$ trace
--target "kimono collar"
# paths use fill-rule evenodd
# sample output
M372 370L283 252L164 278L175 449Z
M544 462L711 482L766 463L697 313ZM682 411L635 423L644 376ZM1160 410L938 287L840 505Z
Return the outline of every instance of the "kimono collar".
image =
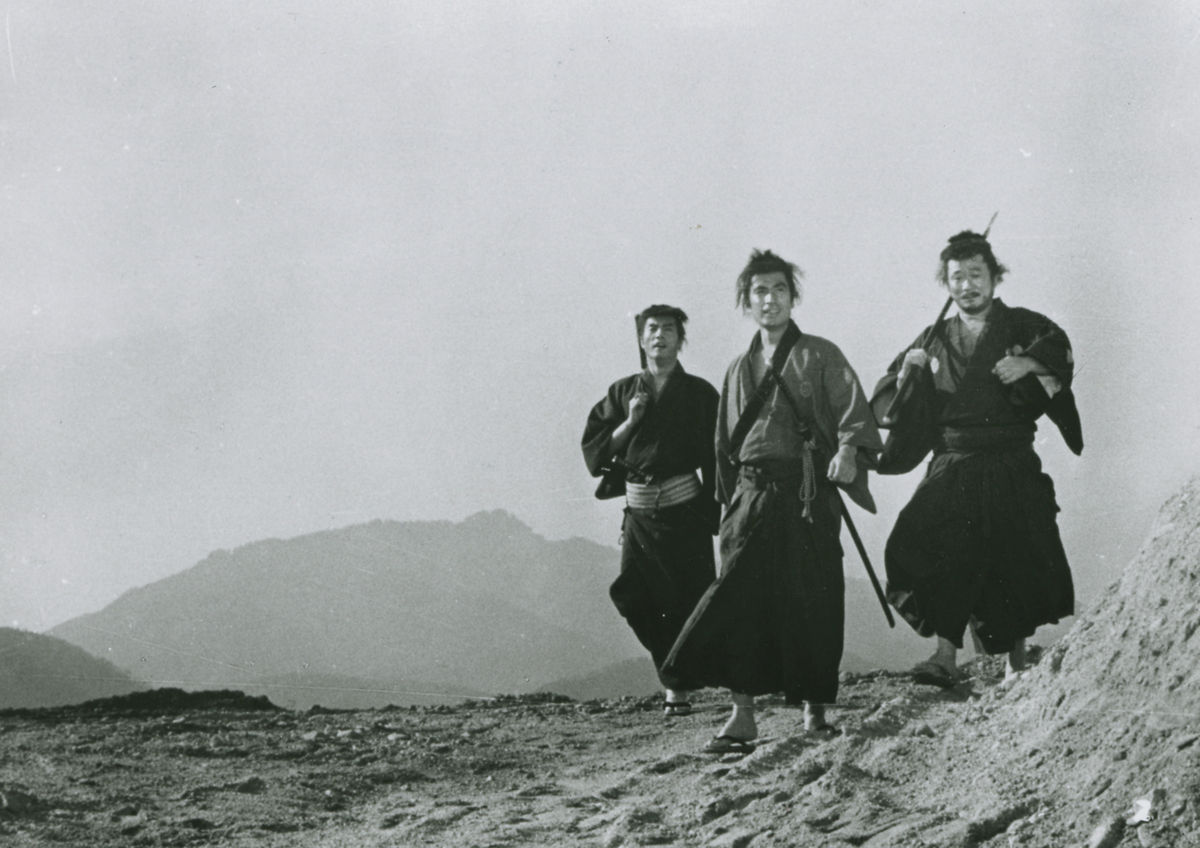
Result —
M668 375L663 387L664 393L667 388L675 382L673 378L678 374L686 373L681 362L677 360L675 366ZM655 375L647 368L642 371L640 375L642 382L653 389L655 385ZM656 394L651 390L652 395Z
M789 319L788 324L776 347L769 369L766 373L779 375L792 351L803 335L798 326L793 320ZM752 362L756 353L762 349L761 333L756 332L752 338L748 352L742 359L739 371L739 381L743 387L743 391L753 391L755 387L752 375Z
M802 332L794 320L790 319L777 347L777 350L782 349L789 350L802 336ZM749 349L748 355L753 356L762 346L761 333L756 332L752 338ZM772 362L772 367L777 370L782 366L782 362Z
M994 297L986 319L986 324L990 325L996 320L1003 317L1009 310L1009 307L998 297ZM959 312L952 317L956 320L962 322L962 314Z

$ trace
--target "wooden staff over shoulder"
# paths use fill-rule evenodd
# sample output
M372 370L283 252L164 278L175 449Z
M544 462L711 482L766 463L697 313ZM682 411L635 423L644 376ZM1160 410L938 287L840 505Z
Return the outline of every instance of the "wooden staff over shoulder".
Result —
M907 473L915 468L933 448L937 438L933 418L933 382L924 370L909 366L902 368L898 374L886 374L877 384L870 402L880 427L889 431L876 468L877 473L888 475ZM953 298L948 297L934 323L914 348L925 349L943 329ZM982 236L985 240L999 212L992 216Z

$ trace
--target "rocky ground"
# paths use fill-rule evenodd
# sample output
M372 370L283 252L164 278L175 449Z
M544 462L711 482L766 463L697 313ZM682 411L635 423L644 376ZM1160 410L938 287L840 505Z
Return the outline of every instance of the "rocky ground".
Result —
M1188 721L1157 725L1127 720L1121 738L1097 740L1079 722L1049 732L1045 720L1019 717L1018 705L1039 669L1008 692L997 686L1000 668L990 661L964 667L972 676L951 691L917 685L902 674L847 676L830 717L843 731L831 740L804 735L799 711L763 698L757 751L716 757L698 752L723 722L727 709L718 692L705 692L691 717L665 719L655 698L577 703L539 695L483 700L451 707L355 711L285 711L239 693L192 693L163 689L69 708L11 711L0 716L0 843L18 845L455 846L671 845L690 846L1053 846L1103 844L1200 846L1192 773L1200 748ZM1147 823L1124 825L1142 809Z
M1200 640L1191 641L1200 628L1200 477L1166 503L1138 557L1069 632L1011 687L1001 686L999 660L976 660L963 668L967 678L950 690L918 685L902 673L847 674L829 717L842 731L832 738L804 734L800 712L763 698L756 751L716 757L699 752L725 720L727 707L718 692L704 692L692 717L666 719L656 698L576 702L554 695L483 699L453 706L361 711L285 710L244 694L155 689L72 707L0 712L0 843L5 845L168 846L575 846L863 846L870 848L1200 847Z

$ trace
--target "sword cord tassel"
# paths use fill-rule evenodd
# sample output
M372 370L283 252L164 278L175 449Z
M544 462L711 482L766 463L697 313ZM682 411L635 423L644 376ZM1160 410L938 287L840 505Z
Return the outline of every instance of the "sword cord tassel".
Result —
M812 524L812 516L811 505L816 493L816 482L813 458L813 451L818 447L814 439L804 440L802 452L803 477L799 493L800 499L804 506L803 511L803 517Z

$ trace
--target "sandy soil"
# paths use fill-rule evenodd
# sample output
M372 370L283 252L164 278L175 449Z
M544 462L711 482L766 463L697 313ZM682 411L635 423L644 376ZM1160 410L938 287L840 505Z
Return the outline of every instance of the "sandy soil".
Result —
M842 731L831 738L804 734L800 712L772 699L761 699L760 734L754 753L714 757L699 750L721 727L728 708L719 692L702 692L690 717L666 719L656 697L575 703L553 695L487 699L455 706L361 711L287 711L239 693L156 690L73 707L0 713L0 843L5 845L172 846L600 846L670 845L733 848L780 846L1115 848L1200 848L1200 552L1200 477L1166 503L1138 557L1062 639L1011 687L1000 685L1001 660L977 660L962 667L967 678L949 691L917 684L904 674L846 675L829 717Z
M799 711L764 698L755 753L717 757L699 752L728 713L720 692L702 692L692 717L665 719L655 698L577 703L527 695L439 708L289 712L238 694L155 692L78 707L5 713L0 719L0 840L12 845L455 846L668 845L695 846L1085 846L1097 828L1108 828L1109 844L1187 846L1200 844L1189 784L1125 786L1137 763L1166 755L1189 768L1199 746L1186 726L1152 730L1153 742L1129 727L1121 744L1055 732L1052 745L1032 726L1015 730L1004 700L1022 697L997 686L999 667L991 662L965 667L974 676L950 691L915 684L902 674L847 676L831 718L843 732L832 739L804 735ZM1125 826L1138 794L1152 804L1152 822Z

